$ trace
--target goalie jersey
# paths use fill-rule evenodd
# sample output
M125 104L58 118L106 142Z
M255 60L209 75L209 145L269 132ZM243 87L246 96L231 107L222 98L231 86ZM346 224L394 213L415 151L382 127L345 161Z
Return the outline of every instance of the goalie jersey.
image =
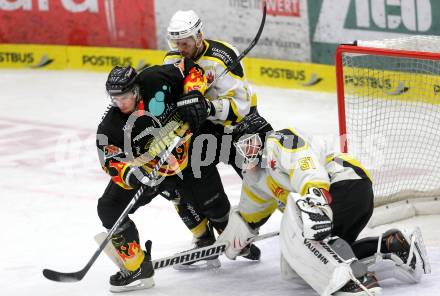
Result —
M214 85L205 93L206 98L212 101L215 107L216 111L215 115L208 117L213 122L229 126L241 121L243 117L252 112L256 109L257 99L251 88L245 79L243 67L241 63L230 71L222 78L216 81ZM231 64L236 60L238 51L231 45L223 42L211 40L204 40L205 51L194 61L204 69L209 85ZM164 58L164 64L174 64L182 58L178 51L169 51Z
M305 195L310 187L317 187L330 191L330 184L346 180L371 178L368 172L362 167L360 163L347 154L341 153L327 153L325 148L315 145L292 128L288 128L272 133L266 138L262 165L243 172L243 182L239 208L240 213L246 222L256 224L263 223L277 208L283 211L289 194L294 193Z

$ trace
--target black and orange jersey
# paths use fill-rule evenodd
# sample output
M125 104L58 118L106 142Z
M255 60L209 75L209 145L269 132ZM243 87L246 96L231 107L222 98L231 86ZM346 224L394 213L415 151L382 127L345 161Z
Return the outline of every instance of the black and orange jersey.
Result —
M130 166L138 166L143 165L147 171L151 171L158 161L160 152L166 150L176 135L184 137L190 134L177 111L176 103L178 98L187 90L191 90L200 86L187 85L204 79L194 79L194 71L189 71L187 77L178 65L160 65L144 69L138 76L136 81L139 86L140 99L137 104L136 111L129 115L122 113L118 107L110 106L98 127L97 134L97 144L100 161L103 168L112 178L114 182L126 189L131 188L125 178L125 173ZM159 171L159 175L171 176L185 169L188 163L190 139L189 136L185 142L173 151L173 157L163 164Z

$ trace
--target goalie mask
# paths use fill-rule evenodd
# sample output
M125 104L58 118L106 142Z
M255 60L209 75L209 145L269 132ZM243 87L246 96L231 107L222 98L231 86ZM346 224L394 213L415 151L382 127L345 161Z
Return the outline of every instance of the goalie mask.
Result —
M185 11L178 10L172 17L170 21L169 25L167 29L167 38L169 46L172 50L178 50L177 41L179 40L191 37L195 40L197 49L202 45L203 37L202 29L203 25L201 20L193 10Z
M263 153L264 144L266 133L273 131L272 126L262 117L256 112L249 115L235 127L232 133L233 143L237 151L244 159L243 169L249 169L257 165L259 162Z

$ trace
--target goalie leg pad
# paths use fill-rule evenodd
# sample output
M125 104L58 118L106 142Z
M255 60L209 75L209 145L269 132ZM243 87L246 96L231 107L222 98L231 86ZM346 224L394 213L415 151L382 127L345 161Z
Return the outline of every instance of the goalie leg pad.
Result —
M291 268L289 264L285 259L283 255L281 253L280 258L280 267L281 271L282 279L287 281L292 282L298 285L304 286L308 286L308 284Z
M329 295L343 287L351 278L351 272L350 264L355 260L345 260L334 251L330 245L323 241L316 241L305 239L302 233L301 213L296 205L294 197L289 195L281 223L280 232L280 242L281 252L288 265L306 282L320 295Z
M405 231L401 231L393 229L386 232L379 237L378 246L376 254L361 260L368 265L368 269L375 272L380 281L390 278L394 278L403 282L410 283L416 283L420 282L422 274L430 273L431 269L427 256L425 245L424 245L420 229L417 227L410 233Z

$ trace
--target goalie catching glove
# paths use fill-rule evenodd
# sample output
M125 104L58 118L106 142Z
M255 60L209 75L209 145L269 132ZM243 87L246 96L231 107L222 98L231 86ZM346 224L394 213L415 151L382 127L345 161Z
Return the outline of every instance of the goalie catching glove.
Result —
M178 99L177 104L178 109L183 121L188 123L192 132L195 133L209 116L215 114L215 109L212 103L205 98L200 91L194 90Z
M258 235L258 231L251 228L242 218L239 213L238 209L235 207L231 209L228 223L225 229L218 238L216 242L227 242L227 247L225 251L225 255L231 260L235 260L237 256L241 254L244 248L248 246L253 238Z
M296 201L297 206L300 211L301 219L303 223L303 236L307 239L321 241L330 235L332 231L332 227L333 215L332 210L329 205L331 202L331 197L329 192L324 189L314 188L310 188L307 194Z

